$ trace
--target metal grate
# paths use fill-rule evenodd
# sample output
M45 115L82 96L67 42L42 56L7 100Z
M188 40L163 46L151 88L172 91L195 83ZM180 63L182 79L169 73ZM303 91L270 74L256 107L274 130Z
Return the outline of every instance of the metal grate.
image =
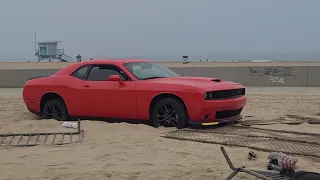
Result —
M320 124L320 117L310 117L299 115L291 115L289 114L285 116L287 117L281 117L276 119L270 120L245 120L239 121L240 124L245 126L260 125L280 124L300 124L304 123L315 124Z
M320 145L320 134L313 133L297 132L290 131L272 130L242 126L235 126L229 125L231 126L225 126L214 128L209 128L211 129L206 128L194 130L195 129L185 129L185 131L194 131L204 133L213 133L224 134L235 135L251 137L257 137L270 138L289 141L300 142L305 142L309 143L318 144Z
M180 130L172 132L167 133L162 137L182 140L186 140L207 143L219 144L231 146L247 147L250 148L263 151L276 151L290 154L299 155L311 156L316 157L320 157L320 144L314 141L320 142L320 135L310 135L303 138L301 134L296 134L290 133L294 136L298 137L301 136L300 138L296 140L293 138L287 137L283 138L283 136L277 137L270 135L268 136L249 134L253 130L249 127L246 132L237 131L227 133L227 131L218 133L220 132L216 128L217 132L210 132L208 131L206 132L202 130ZM260 132L256 128L255 132ZM313 139L309 139L310 136ZM274 132L277 133L277 131ZM286 134L289 135L289 133Z
M290 124L292 125L297 124L301 124L306 122L303 120L287 120L277 119L275 120L268 120L270 121L262 120L247 120L239 121L239 125L240 124L244 126L263 125L280 124Z
M239 89L223 90L217 91L213 91L207 92L207 94L206 99L209 100L227 99L231 98L235 98L240 96L244 96L245 94L245 88L241 88Z
M55 132L47 133L12 133L0 134L0 146L18 146L16 147L26 146L47 145L45 144L56 145L61 145L75 143L82 143L83 140L84 130L80 128L80 120L78 120L78 130L75 132L59 132L53 133Z

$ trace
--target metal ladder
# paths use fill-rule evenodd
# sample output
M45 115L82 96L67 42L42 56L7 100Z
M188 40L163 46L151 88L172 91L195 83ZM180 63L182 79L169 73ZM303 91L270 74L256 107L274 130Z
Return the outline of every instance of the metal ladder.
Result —
M7 146L24 147L28 146L47 145L62 145L76 143L82 143L83 141L84 130L80 128L80 120L78 120L78 128L76 132L60 132L38 133L0 133L0 147ZM79 138L74 138L76 136Z

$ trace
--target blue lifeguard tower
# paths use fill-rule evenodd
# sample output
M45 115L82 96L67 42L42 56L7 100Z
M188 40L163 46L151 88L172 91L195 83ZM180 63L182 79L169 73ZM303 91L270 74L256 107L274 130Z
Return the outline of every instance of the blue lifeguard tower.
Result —
M71 57L67 55L64 53L64 49L58 49L58 44L63 41L47 41L43 42L36 42L38 45L38 50L37 48L35 54L38 58L39 63L42 60L49 60L50 63L52 59L57 59L62 62L67 62L71 60Z

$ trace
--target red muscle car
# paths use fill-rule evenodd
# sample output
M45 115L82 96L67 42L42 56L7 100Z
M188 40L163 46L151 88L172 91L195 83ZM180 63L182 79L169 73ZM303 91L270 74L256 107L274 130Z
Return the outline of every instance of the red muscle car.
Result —
M121 119L146 120L150 120L154 127L164 126L169 127L183 128L190 124L207 125L212 125L232 122L241 119L241 112L246 103L245 90L244 86L240 84L215 78L203 77L190 77L180 76L167 68L159 64L148 60L132 59L124 60L94 60L75 63L68 66L60 70L53 75L48 77L38 77L30 78L25 84L23 90L23 99L29 111L46 119L67 120L72 117L87 117Z

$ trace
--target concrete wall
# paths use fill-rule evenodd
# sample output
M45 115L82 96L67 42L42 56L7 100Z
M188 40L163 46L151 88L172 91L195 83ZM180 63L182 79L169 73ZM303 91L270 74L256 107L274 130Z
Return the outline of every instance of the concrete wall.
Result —
M272 66L268 67L256 66L251 66L249 67L170 67L170 69L183 76L194 76L213 77L220 78L226 80L238 82L244 85L249 86L271 86L294 87L320 87L320 66L307 66L303 67L299 66ZM16 69L12 70L0 70L0 88L21 88L29 77L36 76L49 76L53 74L59 70L57 69Z
M15 69L13 70L0 70L0 88L18 88L23 87L24 83L31 77L36 76L48 76L52 75L60 69Z
M199 76L214 77L223 79L238 82L250 86L284 86L288 87L289 86L304 87L309 86L308 81L308 67L214 67L210 68L185 68L183 75L186 76ZM315 79L311 82L313 82L313 86L320 86L320 82ZM320 66L316 69L320 70Z
M187 76L197 76L221 78L221 79L238 82L244 85L249 86L269 86L292 87L320 87L320 66L271 66L267 67L259 66L252 66L248 67L181 67L169 68L174 71L180 75Z

